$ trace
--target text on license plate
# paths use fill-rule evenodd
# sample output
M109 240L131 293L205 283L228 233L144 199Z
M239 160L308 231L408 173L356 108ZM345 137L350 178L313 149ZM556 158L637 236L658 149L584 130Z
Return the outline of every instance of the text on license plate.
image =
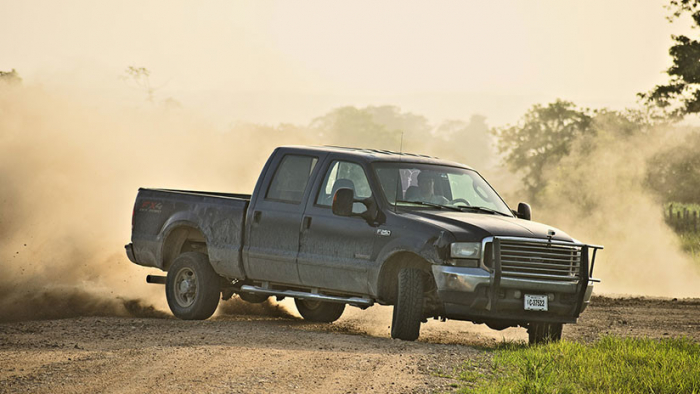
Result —
M525 294L524 297L524 310L543 311L548 311L548 299L546 295L529 295Z

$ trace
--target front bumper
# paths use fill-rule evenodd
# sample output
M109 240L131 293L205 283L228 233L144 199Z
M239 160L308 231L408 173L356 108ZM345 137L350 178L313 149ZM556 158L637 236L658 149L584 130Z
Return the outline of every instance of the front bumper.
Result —
M563 283L502 278L500 284L496 302L491 299L493 274L484 269L434 265L432 269L436 283L438 296L443 303L445 317L453 319L479 321L489 319L506 320L519 322L542 321L573 323L590 302L594 284L594 280L589 280L583 295L582 307L578 310L578 283ZM524 311L523 294L536 294L549 295L548 312Z
M589 245L568 243L581 248L579 273L570 280L549 280L543 279L504 277L501 272L500 240L510 241L523 239L493 237L493 260L490 269L434 265L432 269L436 284L438 296L442 302L444 317L453 319L492 323L499 325L521 325L536 321L564 323L574 323L590 301L594 284L597 280L590 277L595 258L595 251L603 247ZM529 311L524 309L524 294L545 295L548 299L548 311ZM589 265L589 248L594 251ZM527 242L543 242L539 240Z

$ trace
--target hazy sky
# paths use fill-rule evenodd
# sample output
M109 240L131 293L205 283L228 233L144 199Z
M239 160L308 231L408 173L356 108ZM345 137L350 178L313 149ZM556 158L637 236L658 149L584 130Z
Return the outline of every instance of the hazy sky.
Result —
M435 120L462 118L478 113L485 115L492 126L516 121L531 105L564 98L583 106L621 108L635 104L635 94L665 81L671 34L688 33L689 21L667 22L666 1L647 0L581 1L344 1L131 1L0 1L0 70L16 69L27 83L63 83L119 95L118 89L127 89L117 77L130 65L149 68L159 99L171 97L216 119L273 123L284 122L304 123L339 105L371 105L392 104Z

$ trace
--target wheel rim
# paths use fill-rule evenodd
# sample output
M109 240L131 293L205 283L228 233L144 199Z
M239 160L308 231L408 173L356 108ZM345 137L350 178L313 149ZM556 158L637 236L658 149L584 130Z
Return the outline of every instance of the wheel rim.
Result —
M196 277L194 271L189 268L182 268L177 273L175 279L175 289L174 293L177 303L182 307L189 307L194 303L197 294Z

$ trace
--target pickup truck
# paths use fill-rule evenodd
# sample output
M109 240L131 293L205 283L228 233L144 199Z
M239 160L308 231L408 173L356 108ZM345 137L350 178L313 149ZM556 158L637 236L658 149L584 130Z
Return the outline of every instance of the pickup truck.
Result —
M208 319L215 311L220 300L237 295L246 302L263 302L270 297L292 297L302 318L316 322L334 322L348 305L365 309L375 304L393 305L391 338L417 340L421 326L428 318L465 320L485 324L496 330L519 326L528 329L530 344L561 339L563 323L574 323L590 301L595 279L591 276L597 251L603 247L578 242L559 229L531 221L531 206L520 202L517 211L512 210L478 172L467 166L427 156L370 149L289 146L277 148L268 159L251 195L140 188L133 211L131 243L125 246L128 258L134 263L167 271L167 276L148 276L147 282L165 284L167 302L173 314L180 319Z

